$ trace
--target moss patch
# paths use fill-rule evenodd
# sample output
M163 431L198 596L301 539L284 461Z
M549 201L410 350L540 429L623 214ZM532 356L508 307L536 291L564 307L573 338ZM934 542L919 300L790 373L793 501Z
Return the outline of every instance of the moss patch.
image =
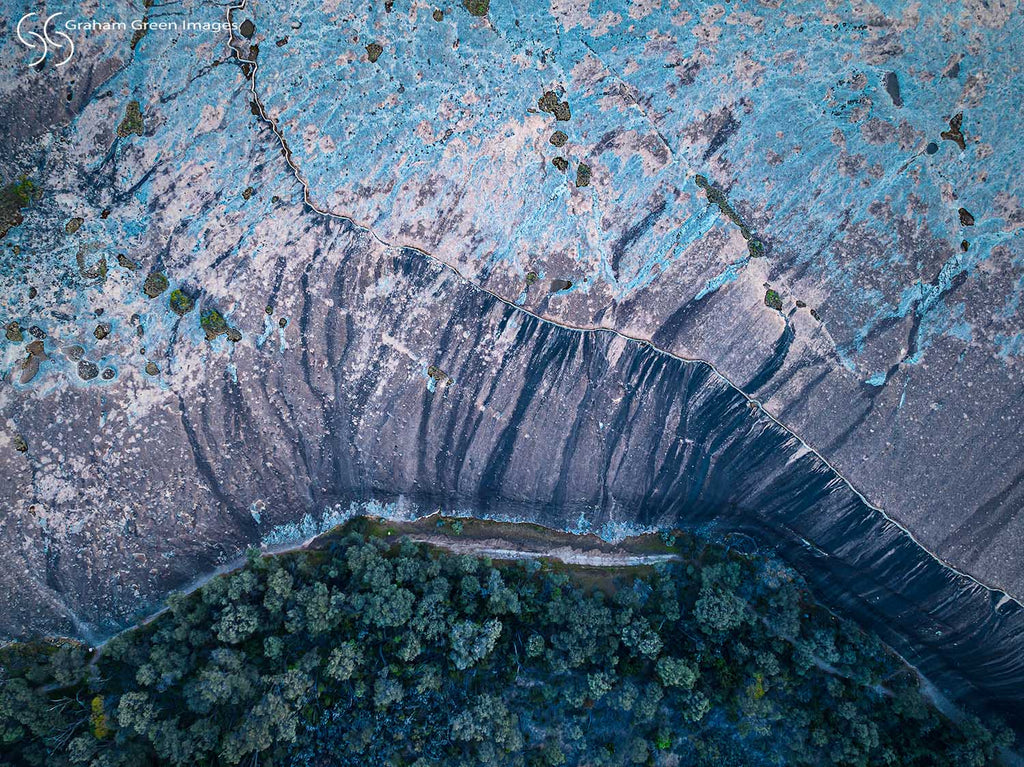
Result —
M143 291L149 298L154 298L160 295L169 285L167 278L162 272L153 272L148 275L143 286Z
M202 313L200 320L200 327L204 330L207 340L213 340L218 336L227 333L229 327L223 315L216 309L211 309Z
M577 187L585 187L590 185L592 172L590 166L584 163L580 163L577 168L576 179L575 183Z
M170 293L169 302L169 306L172 311L179 316L183 316L189 312L194 308L194 300L180 289L176 289Z
M772 289L767 289L765 295L764 300L764 304L770 308L781 312L783 305L782 299L779 293Z
M463 5L472 16L479 17L486 16L489 11L490 0L463 0Z
M30 180L26 176L22 175L19 181L7 185L0 192L0 240L4 237L10 229L22 223L23 217L21 210L29 205L41 196L41 190Z
M117 136L123 138L133 134L142 136L144 131L144 125L142 112L138 101L133 100L127 105L124 118L117 129Z

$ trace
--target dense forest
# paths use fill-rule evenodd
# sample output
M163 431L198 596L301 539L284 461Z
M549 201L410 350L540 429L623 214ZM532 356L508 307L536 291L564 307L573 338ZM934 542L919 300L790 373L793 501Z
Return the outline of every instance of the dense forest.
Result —
M409 767L480 765L864 765L982 767L1014 739L1007 729L968 715L950 722L921 694L916 674L871 637L816 605L791 571L768 559L744 555L684 534L663 537L659 545L678 559L651 567L587 568L534 559L499 562L411 542L380 521L357 520L313 549L270 557L251 550L245 566L187 595L174 594L159 617L110 640L98 653L74 642L51 640L9 645L0 651L0 764L122 766L152 765L335 765ZM462 523L442 520L436 523L455 537Z

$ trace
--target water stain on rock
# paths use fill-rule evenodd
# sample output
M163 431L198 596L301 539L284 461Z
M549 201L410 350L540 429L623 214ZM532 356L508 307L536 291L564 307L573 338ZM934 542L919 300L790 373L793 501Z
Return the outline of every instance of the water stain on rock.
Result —
M903 102L901 97L900 88L898 77L895 72L889 72L884 75L884 86L894 106L899 107L903 107Z

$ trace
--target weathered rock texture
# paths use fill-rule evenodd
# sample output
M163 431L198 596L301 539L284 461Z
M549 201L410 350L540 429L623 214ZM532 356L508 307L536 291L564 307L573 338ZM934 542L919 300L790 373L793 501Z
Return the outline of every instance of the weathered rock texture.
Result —
M827 602L870 624L950 689L1020 713L1024 612L1015 601L943 566L925 548L987 584L1024 595L1021 541L1021 214L1013 184L1021 168L1013 7L950 4L890 17L875 6L786 8L633 4L627 9L493 5L485 18L396 4L393 13L331 4L259 5L232 14L255 23L248 37L195 29L147 33L88 32L73 70L24 71L25 50L9 39L0 51L6 102L73 89L70 113L39 110L4 119L3 182L29 176L41 191L0 243L4 321L45 333L2 342L0 478L0 630L12 636L41 631L102 635L252 543L315 532L360 504L383 503L394 513L441 508L611 533L640 526L715 525L719 533L746 532L795 563ZM223 23L222 7L187 3L174 11L179 21ZM130 20L142 12L111 4L97 13ZM176 290L195 304L183 315L171 305ZM911 530L925 549L858 494ZM383 46L377 62L366 60L368 42ZM566 174L550 163L556 154L570 159ZM569 141L551 145L556 126Z

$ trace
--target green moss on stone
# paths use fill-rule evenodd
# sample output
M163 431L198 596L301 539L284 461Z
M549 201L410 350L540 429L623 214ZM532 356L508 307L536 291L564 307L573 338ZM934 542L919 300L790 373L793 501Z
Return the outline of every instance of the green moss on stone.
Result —
M490 0L463 0L463 4L466 9L472 16L481 17L486 16L489 11Z
M213 340L218 336L227 333L229 327L223 315L216 309L211 309L202 313L200 320L200 326L204 330L208 340Z
M169 302L170 309L179 316L183 316L189 312L194 308L194 300L180 289L176 289L170 293Z
M159 296L169 285L167 278L162 272L153 272L148 275L145 281L143 288L144 293L151 298Z
M123 138L133 134L142 136L144 131L143 115L138 101L133 100L127 105L124 118L117 129L117 136Z
M779 293L772 289L767 289L764 299L765 305L774 310L781 311L783 304L782 299Z

